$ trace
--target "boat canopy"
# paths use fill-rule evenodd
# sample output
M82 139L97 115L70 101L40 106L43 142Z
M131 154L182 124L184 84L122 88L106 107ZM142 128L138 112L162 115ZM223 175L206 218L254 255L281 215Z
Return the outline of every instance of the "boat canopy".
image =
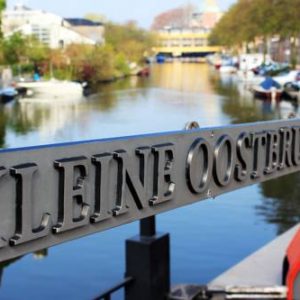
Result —
M272 88L280 89L281 87L281 85L271 77L266 77L266 79L259 85L266 90L270 90Z

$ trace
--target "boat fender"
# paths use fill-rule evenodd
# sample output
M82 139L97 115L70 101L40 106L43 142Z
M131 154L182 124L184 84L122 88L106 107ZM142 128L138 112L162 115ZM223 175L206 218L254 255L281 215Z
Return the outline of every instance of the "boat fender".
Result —
M288 247L283 265L283 284L287 285L288 291L288 295L287 300L300 300L300 228L292 240Z

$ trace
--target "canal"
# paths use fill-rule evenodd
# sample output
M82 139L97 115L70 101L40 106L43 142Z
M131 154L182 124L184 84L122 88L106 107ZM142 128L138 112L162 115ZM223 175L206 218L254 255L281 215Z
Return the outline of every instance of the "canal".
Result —
M153 66L150 78L132 78L100 86L98 93L87 98L76 100L72 99L62 102L57 99L52 101L23 100L0 107L0 144L1 148L20 147L42 144L113 137L182 129L188 121L197 120L201 127L223 125L286 118L291 112L298 114L298 106L289 102L282 102L278 105L253 99L252 95L239 84L234 76L221 76L205 64L174 63ZM207 201L159 215L157 219L159 231L171 233L171 255L172 283L206 283L299 221L300 209L298 202L300 198L300 186L299 173L277 180L253 186ZM124 273L124 240L138 233L138 222L70 242L2 264L0 272L1 287L0 292L0 299L89 299L121 279Z

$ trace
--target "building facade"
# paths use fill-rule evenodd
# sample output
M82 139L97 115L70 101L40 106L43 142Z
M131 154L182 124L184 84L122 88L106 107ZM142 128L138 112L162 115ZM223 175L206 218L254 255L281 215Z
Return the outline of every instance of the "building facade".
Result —
M19 32L26 36L35 36L43 43L47 45L51 48L62 48L71 44L87 44L91 45L102 44L104 43L104 26L102 23L98 23L82 19L65 19L57 15L41 10L34 10L22 5L16 5L13 9L4 11L2 17L2 30L4 37L8 37L17 32Z
M211 31L223 15L222 14L215 0L206 0L202 11L198 12L192 7L188 6L181 8L181 14L179 9L162 14L156 17L154 26L153 27L158 34L159 40L158 46L154 49L156 53L174 57L189 56L203 56L220 51L220 47L215 47L209 46L208 38Z

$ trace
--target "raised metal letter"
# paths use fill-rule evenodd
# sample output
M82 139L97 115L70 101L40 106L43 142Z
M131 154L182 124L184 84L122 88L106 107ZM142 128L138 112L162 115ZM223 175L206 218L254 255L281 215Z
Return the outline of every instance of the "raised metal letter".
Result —
M277 170L279 162L279 135L277 131L272 130L267 132L267 147L266 166L263 173L267 174L271 174L273 173Z
M0 248L7 246L7 240L3 237L1 237L0 240ZM0 178L7 174L7 169L4 167L0 167Z
M217 184L224 187L228 185L231 181L234 174L235 160L234 142L232 138L227 135L223 135L218 141L216 147L214 151L214 170L215 180Z
M240 165L236 165L235 173L235 177L237 181L242 182L246 180L248 175L250 162L249 164L250 159L249 155L247 152L247 148L251 148L251 137L249 133L248 133L243 132L238 138L237 145L237 157L240 163Z
M116 151L114 157L118 162L118 186L116 206L113 210L114 216L126 213L130 206L126 203L125 196L125 190L126 184L138 208L141 209L145 207L146 203L147 192L146 177L148 166L148 160L151 150L148 146L143 148L137 148L136 153L140 158L140 164L138 170L132 170L132 164L129 160L128 153L123 150Z
M95 207L94 213L91 217L91 223L97 223L109 218L111 215L109 204L109 167L113 154L111 153L105 153L100 155L95 155L92 157L92 161L96 166L95 190Z
M291 167L292 165L292 140L293 136L291 128L282 128L280 129L281 137L281 152L279 170L284 169L286 166Z
M89 223L88 213L89 215L90 206L85 203L86 195L85 182L88 172L88 167L87 158L83 157L76 157L74 158L64 159L55 161L54 166L60 171L59 182L59 199L58 220L58 224L52 228L55 233L60 233L72 229L83 226ZM74 209L76 205L79 210L79 215L74 218Z
M212 177L213 159L212 150L208 142L202 138L198 138L192 145L189 151L187 159L187 171L186 173L188 185L192 193L198 194L202 193L206 191L210 183L211 175Z
M294 126L296 127L291 128L293 129L293 162L296 166L300 165L300 126L298 127Z
M16 178L16 225L15 234L10 240L11 245L15 246L29 241L43 237L48 235L50 230L50 214L47 213L42 216L41 224L38 228L32 229L32 221L33 209L32 204L33 200L32 197L33 175L38 169L37 165L33 163L30 163L22 165L16 166L10 169L11 174Z
M267 133L265 132L261 132L253 134L252 138L253 154L253 171L251 175L252 179L256 179L261 177L265 168L266 164L266 153L267 137Z
M153 197L150 201L150 205L155 205L171 200L173 196L175 190L174 175L174 145L171 143L159 145L152 147L152 151L154 154L154 178Z

